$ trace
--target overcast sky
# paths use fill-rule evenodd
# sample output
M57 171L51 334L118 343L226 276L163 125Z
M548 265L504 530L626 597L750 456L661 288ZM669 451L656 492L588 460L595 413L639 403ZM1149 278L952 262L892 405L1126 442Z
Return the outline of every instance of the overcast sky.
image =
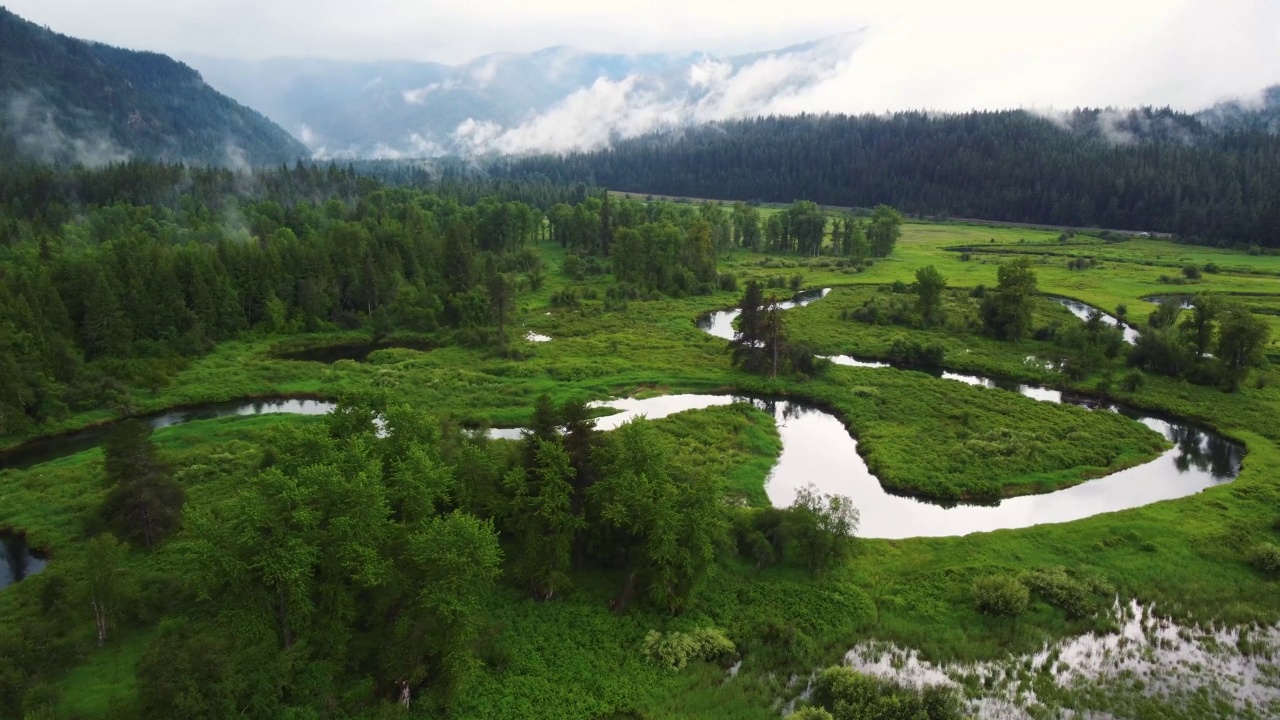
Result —
M619 3L606 0L99 0L0 0L16 13L69 35L180 56L211 55L239 57L306 56L358 59L410 59L460 63L494 51L524 52L564 44L595 51L734 53L769 49L834 33L867 27L866 40L837 74L794 100L790 110L876 111L907 108L958 110L1005 107L1059 107L1149 104L1194 108L1280 82L1280 0L934 0L648 0Z

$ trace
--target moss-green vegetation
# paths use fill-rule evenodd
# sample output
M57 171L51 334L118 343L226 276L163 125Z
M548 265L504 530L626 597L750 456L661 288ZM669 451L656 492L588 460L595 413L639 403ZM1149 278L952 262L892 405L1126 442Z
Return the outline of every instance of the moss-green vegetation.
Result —
M484 612L490 621L476 644L479 672L451 709L458 718L545 717L763 718L776 716L773 702L796 694L784 678L835 662L855 641L885 638L939 660L972 659L1038 650L1046 641L1107 626L1093 610L1107 603L1111 593L1154 602L1161 612L1229 623L1280 621L1271 551L1280 541L1274 522L1280 503L1280 372L1256 369L1236 394L1148 373L1130 387L1122 358L1111 358L1075 381L1026 357L1056 357L1053 340L997 341L970 322L980 306L969 290L996 282L996 260L1012 256L1020 238L1059 248L1055 234L1030 230L908 223L892 256L858 268L833 258L800 259L731 251L719 264L740 282L801 274L804 287L838 286L828 298L786 316L794 339L826 353L888 358L896 339L944 347L942 367L1074 388L1200 421L1245 444L1249 451L1239 479L1193 496L1070 523L952 538L857 542L850 558L815 574L795 562L762 565L731 552L719 555L681 615L641 601L616 614L608 607L627 577L613 568L572 573L572 588L547 601L534 600L508 575ZM737 303L740 292L606 302L611 278L587 273L580 282L551 271L542 285L516 294L514 325L553 337L548 343L526 343L515 356L449 344L430 351L399 348L376 351L364 362L320 363L279 359L281 336L229 341L187 364L166 384L133 392L134 407L146 410L243 396L381 394L472 425L524 425L535 398L546 392L557 401L679 391L735 391L809 398L833 410L852 429L871 468L891 488L949 498L1044 492L1147 459L1164 446L1159 437L1119 415L1053 405L914 372L835 367L813 380L767 380L733 369L725 344L693 326L697 314ZM0 654L22 660L0 668L0 692L57 708L59 717L101 717L110 704L134 691L132 674L164 617L194 603L179 548L192 530L186 523L169 546L130 555L127 569L142 590L104 649L95 647L92 615L78 603L85 536L107 491L99 450L18 471L0 471L0 527L20 528L51 559L47 570L0 593ZM1222 270L1203 274L1196 288L1269 294L1276 279L1260 274L1272 259L1138 239L1106 244L1076 240L1062 248L1113 252L1086 271L1067 268L1066 257L1041 253L1033 258L1040 289L1138 315L1144 297L1169 290L1157 279L1171 268L1126 259L1159 252L1177 268L1189 257ZM653 423L681 462L717 477L728 500L755 506L767 505L762 484L780 448L770 417L745 405L682 414ZM315 419L265 416L195 423L157 432L154 440L187 494L187 512L225 508L262 463L265 438L273 428L304 426ZM946 277L945 325L872 324L847 315L931 264ZM643 642L650 633L692 633L709 628L720 629L744 661L737 676L727 680L720 659L694 659L677 674L650 661ZM1025 589L1025 606L1016 618L981 612L974 590L995 576ZM1063 308L1046 300L1035 302L1032 328L1076 323ZM112 416L112 412L93 408L37 429L70 428ZM349 342L368 333L337 332L306 335L311 344ZM548 267L558 268L565 254L557 244L537 247ZM372 681L352 676L349 697L375 697ZM551 295L571 288L581 299L576 307L552 305ZM11 669L38 656L42 670L32 679ZM945 249L960 245L993 247L968 256ZM1128 712L1156 707L1135 699Z

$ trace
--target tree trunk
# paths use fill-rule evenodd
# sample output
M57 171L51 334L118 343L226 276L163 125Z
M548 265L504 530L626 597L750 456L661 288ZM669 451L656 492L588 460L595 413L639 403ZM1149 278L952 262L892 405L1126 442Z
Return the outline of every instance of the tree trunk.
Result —
M93 609L97 634L97 646L101 648L105 644L107 632L106 609L105 605L99 600L93 600L91 604Z
M278 592L278 601L277 616L278 626L282 641L283 647L286 650L292 647L293 641L292 634L288 626L287 615L287 606L284 589L282 587Z
M406 710L410 708L411 702L411 690L408 682L402 680L398 682L400 690L399 691L399 704Z

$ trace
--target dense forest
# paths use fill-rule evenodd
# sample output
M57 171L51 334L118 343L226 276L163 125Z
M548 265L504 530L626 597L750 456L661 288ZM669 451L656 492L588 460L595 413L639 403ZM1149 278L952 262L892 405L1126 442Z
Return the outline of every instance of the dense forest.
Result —
M439 185L436 192L386 186L346 169L300 165L250 175L217 169L192 170L176 165L134 163L60 172L29 165L0 175L0 435L12 435L74 411L106 406L128 411L132 388L158 388L190 358L202 354L218 342L246 334L275 335L360 328L437 336L436 342L467 344L510 353L510 312L517 292L540 287L547 271L532 244L555 239L570 252L563 271L576 277L615 270L619 300L654 294L708 294L718 286L717 256L736 240L729 211L713 205L700 208L621 201L575 187L454 182ZM519 197L537 197L546 208L485 193L506 188ZM573 305L577 297L567 294L556 302Z
M23 158L51 162L99 164L136 157L228 166L261 165L289 161L310 155L304 146L267 118L215 91L190 67L158 53L132 51L66 37L26 21L0 6L0 164Z
M610 150L573 155L533 157L497 165L499 175L588 183L631 192L787 203L802 197L827 205L865 207L887 204L915 214L1174 233L1192 243L1280 247L1280 135L1254 115L1223 124L1167 110L1145 109L1125 112L1084 109L1052 118L1023 111L981 112L953 115L906 112L880 116L808 115L730 121L664 135L619 142Z

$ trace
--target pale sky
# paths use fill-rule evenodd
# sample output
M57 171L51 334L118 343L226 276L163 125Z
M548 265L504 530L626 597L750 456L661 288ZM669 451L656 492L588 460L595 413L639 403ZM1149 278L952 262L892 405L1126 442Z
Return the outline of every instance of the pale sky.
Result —
M179 56L204 55L257 58L279 56L429 60L457 64L494 51L526 52L555 45L610 52L705 52L727 54L770 49L839 32L867 28L866 39L836 74L791 101L785 111L879 111L913 108L945 110L1154 104L1194 109L1225 98L1247 95L1280 81L1280 0L648 0L625 2L585 0L0 0L19 15L69 35Z

